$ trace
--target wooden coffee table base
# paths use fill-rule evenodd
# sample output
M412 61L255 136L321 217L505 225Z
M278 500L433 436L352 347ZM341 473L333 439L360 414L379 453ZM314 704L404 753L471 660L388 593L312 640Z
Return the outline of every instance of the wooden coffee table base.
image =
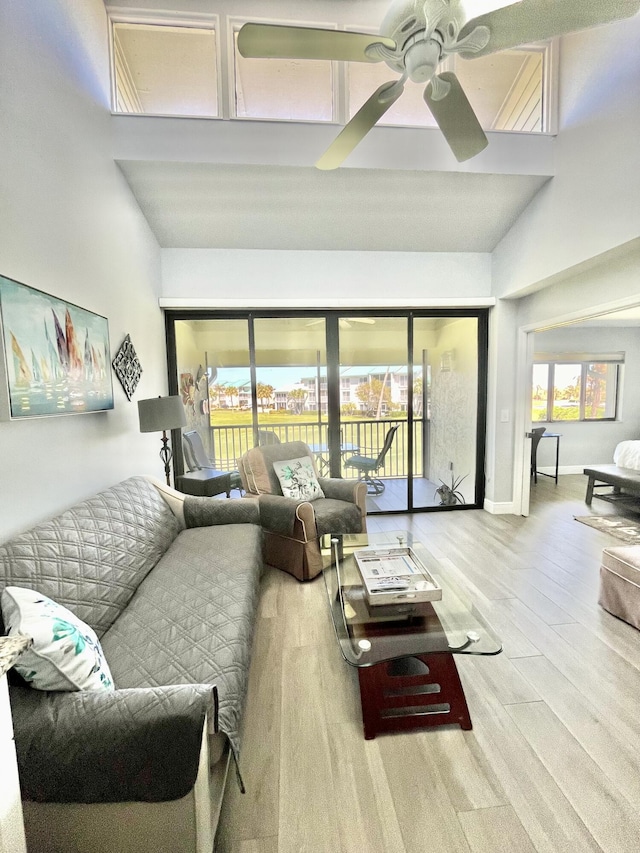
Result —
M458 723L463 730L470 730L472 725L466 700L453 655L445 652L400 658L358 669L365 740L372 739L379 733Z

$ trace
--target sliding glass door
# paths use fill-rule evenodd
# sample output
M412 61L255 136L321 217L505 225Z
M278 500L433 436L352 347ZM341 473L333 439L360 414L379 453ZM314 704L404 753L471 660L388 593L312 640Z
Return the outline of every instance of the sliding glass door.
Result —
M309 445L321 474L367 481L369 513L478 506L482 504L487 335L486 311L346 312L262 312L211 316L167 314L171 390L182 395L189 428L198 430L213 466L233 471L241 454L258 444L299 440Z
M369 512L408 509L409 435L408 406L408 318L400 316L365 317L345 315L339 318L339 344L341 475L345 477L359 476L367 480L368 490L367 506Z

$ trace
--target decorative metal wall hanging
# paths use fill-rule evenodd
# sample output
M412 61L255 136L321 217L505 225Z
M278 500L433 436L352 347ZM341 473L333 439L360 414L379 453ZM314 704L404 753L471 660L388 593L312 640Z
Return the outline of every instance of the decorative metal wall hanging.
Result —
M143 371L140 362L129 334L127 334L118 350L112 363L115 372L129 400L132 398Z

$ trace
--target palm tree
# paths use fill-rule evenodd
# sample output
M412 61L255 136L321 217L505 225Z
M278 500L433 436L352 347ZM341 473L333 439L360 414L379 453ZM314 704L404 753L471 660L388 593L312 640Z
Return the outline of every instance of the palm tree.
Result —
M304 407L309 395L307 390L303 388L293 388L288 393L288 400L293 404L292 407L296 414L302 414L304 410Z
M221 384L215 384L210 389L210 396L213 401L217 401L218 407L220 406L226 394L226 387Z
M226 386L226 394L229 400L231 408L235 407L234 406L234 398L238 397L239 392L237 386Z
M257 398L259 399L263 413L269 400L273 398L275 391L274 387L270 385L258 382L256 388Z

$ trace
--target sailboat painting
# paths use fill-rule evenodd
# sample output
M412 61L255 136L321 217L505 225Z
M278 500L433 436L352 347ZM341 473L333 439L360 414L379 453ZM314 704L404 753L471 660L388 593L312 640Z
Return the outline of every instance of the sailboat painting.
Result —
M108 319L80 307L0 275L0 313L5 374L8 393L8 414L11 419L100 411L114 408L108 326Z

